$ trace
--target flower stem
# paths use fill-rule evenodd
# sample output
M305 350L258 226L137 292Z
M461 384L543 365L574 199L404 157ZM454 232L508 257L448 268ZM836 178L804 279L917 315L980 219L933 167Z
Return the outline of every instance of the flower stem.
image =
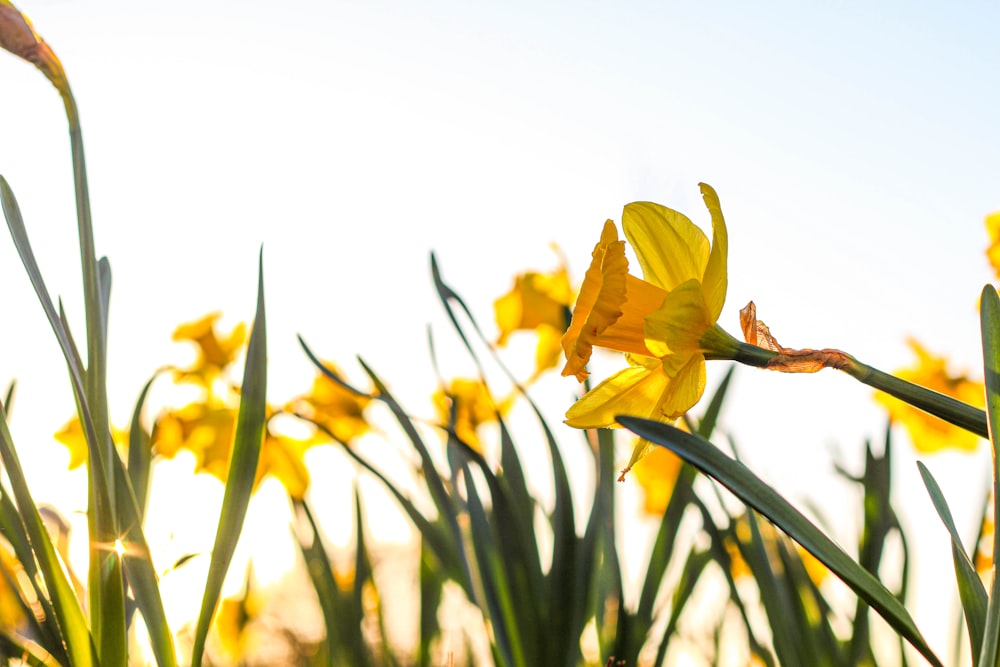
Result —
M829 352L825 350L809 357L823 361L823 367L835 367L866 385L886 393L947 422L985 438L989 438L986 413L982 410L940 393L904 380L867 365L844 353L833 355L821 354ZM781 353L744 343L740 343L732 359L745 365L776 370L781 369L772 363L778 357L786 357L788 353Z

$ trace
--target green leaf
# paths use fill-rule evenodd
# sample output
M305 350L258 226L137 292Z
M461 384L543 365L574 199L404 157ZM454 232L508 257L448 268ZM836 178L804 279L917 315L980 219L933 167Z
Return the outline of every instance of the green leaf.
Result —
M57 617L43 585L43 578L39 573L36 561L24 523L16 506L4 488L0 485L0 532L10 543L29 580L42 611L40 622L40 636L36 639L44 649L51 653L62 662L68 662L69 658L66 654ZM34 615L29 613L30 618L34 619Z
M1000 465L997 430L1000 425L1000 297L994 287L986 284L981 295L981 325L987 412L994 467L993 475L994 489L994 516L1000 516ZM992 587L990 592L982 644L978 666L983 667L1000 665L1000 598L1000 578L995 557L992 572ZM1000 554L1000 529L994 532L993 554Z
M982 582L962 543L947 503L938 484L924 464L918 460L917 464L922 478L939 516L950 534L953 558L960 598L966 619L974 665L978 664L985 629L988 597Z
M492 624L496 644L502 658L499 667L525 667L527 663L517 615L520 611L512 595L500 549L493 531L493 526L480 498L469 468L464 467L464 475L470 523L472 547L475 553L487 605L487 620ZM557 641L562 638L556 635L552 638Z
M215 544L209 567L209 571L193 642L192 667L200 667L211 621L218 603L226 573L240 535L255 480L266 420L266 391L267 379L266 356L266 325L263 283L262 253L260 255L256 313L249 341L234 441Z
M141 523L144 516L148 498L149 481L152 462L152 450L150 444L150 434L142 427L141 416L152 382L159 376L158 371L144 385L136 401L132 414L129 432L128 464L127 471L139 513Z
M729 458L708 441L662 423L633 417L622 416L617 419L626 428L651 441L666 447L720 483L745 503L757 510L823 563L873 608L899 633L905 637L932 665L943 667L941 662L933 652L922 636L905 607L875 577L865 570L773 489L758 478L742 464Z
M551 462L554 493L554 504L549 520L553 533L553 557L547 580L549 592L547 627L553 637L577 638L582 631L585 619L581 613L590 598L588 585L581 585L579 567L581 563L580 541L576 533L572 496L564 462L555 438L537 405L525 391L523 387L493 350L469 309L457 293L443 281L435 256L431 254L431 269L435 287L449 318L483 376L482 367L452 308L452 301L458 306L468 319L477 335L487 346L496 362L532 408L542 429ZM558 660L568 665L576 664L576 653L553 651L559 654ZM589 576L583 583L589 585Z
M65 575L31 495L16 453L7 424L6 414L0 410L0 458L9 479L26 535L39 564L71 665L75 667L87 667L97 664L97 655L82 611L73 589Z

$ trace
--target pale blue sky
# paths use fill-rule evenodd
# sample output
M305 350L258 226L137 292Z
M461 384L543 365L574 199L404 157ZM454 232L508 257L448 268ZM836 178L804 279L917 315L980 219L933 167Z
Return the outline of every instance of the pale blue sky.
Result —
M1000 134L997 130L1000 7L992 3L734 3L233 2L165 3L55 0L20 4L63 60L80 105L87 149L98 252L109 255L114 273L111 339L112 415L123 424L137 390L156 366L179 357L169 335L176 324L219 308L233 321L252 317L258 246L264 247L273 401L304 389L312 374L293 337L300 331L323 356L337 358L360 378L350 359L360 353L420 409L433 382L425 342L426 324L445 332L429 279L428 252L435 250L447 278L488 323L492 304L518 270L555 266L548 243L558 242L579 279L606 217L618 220L624 203L643 198L678 208L705 226L697 182L716 187L730 227L730 289L721 324L738 334L738 309L751 299L782 344L797 347L837 347L887 371L911 361L903 339L911 334L975 371L979 363L977 301L982 284L993 279L985 260L983 216L1000 207ZM793 493L808 495L813 477L827 473L834 450L850 465L860 463L863 438L879 439L884 420L865 387L829 371L810 377L780 376L742 369L725 419L753 466ZM0 61L5 103L0 114L0 171L16 191L51 291L63 295L73 322L82 322L68 142L60 103L49 83L26 64L5 56ZM18 324L0 329L0 348L17 352L4 358L0 378L21 381L13 429L41 452L51 452L48 436L73 410L63 365L10 244L0 243L5 298ZM933 459L958 494L986 483L982 456ZM903 450L899 476L922 530L932 522L909 453ZM572 380L552 380L544 386L571 396Z

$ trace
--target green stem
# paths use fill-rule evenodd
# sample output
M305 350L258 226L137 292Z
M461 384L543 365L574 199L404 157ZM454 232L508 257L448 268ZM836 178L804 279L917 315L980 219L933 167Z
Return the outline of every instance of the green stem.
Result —
M985 438L989 438L986 415L984 411L953 398L919 385L914 384L860 362L850 355L844 354L838 358L838 368L864 384L886 393L947 422ZM780 353L744 343L739 343L736 351L730 358L746 365L762 368L768 368L770 363Z
M101 284L110 278L102 277L96 256L81 127L77 107L67 81L58 89L64 102L70 133L84 294L87 341L87 365L84 380L86 406L81 405L80 409L88 409L98 439L90 451L98 455L99 462L91 461L88 483L90 507L88 513L90 540L90 565L89 574L92 628L102 662L113 665L126 663L124 595L121 564L107 548L120 534L117 518L115 485L112 476L113 465L112 457L117 456L111 438L106 386L106 354L107 296L110 286ZM107 495L107 502L101 502L102 487ZM104 475L104 480L95 479L95 475Z

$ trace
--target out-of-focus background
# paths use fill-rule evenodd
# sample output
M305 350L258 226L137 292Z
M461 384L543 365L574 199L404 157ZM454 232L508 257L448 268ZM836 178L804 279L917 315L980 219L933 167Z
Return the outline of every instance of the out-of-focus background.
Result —
M1000 48L993 32L1000 9L982 2L955 6L849 2L828 6L665 3L560 3L206 1L196 4L63 0L20 4L63 61L81 109L98 252L110 258L113 271L110 375L112 418L124 426L140 387L160 364L185 362L187 350L169 339L178 323L221 309L230 325L253 316L258 251L263 244L269 334L269 395L277 404L306 389L314 373L295 341L296 332L358 379L357 353L387 378L415 413L428 413L435 380L426 345L426 327L444 322L429 277L429 252L484 323L518 270L555 268L560 260L548 244L558 243L575 280L581 279L605 218L619 219L624 203L647 199L679 209L707 228L697 182L713 184L720 196L730 231L730 290L720 324L738 335L738 310L752 298L777 339L790 347L836 347L886 371L912 363L909 335L976 375L981 364L977 300L984 283L996 280L985 258L984 215L1000 207L1000 134L996 129ZM792 498L809 501L851 536L858 518L842 515L844 486L831 475L832 461L860 469L865 439L881 442L887 419L867 388L830 370L815 376L784 376L740 368L723 422L752 468ZM16 193L50 291L60 295L81 338L82 310L68 139L61 103L51 85L25 62L0 57L5 102L0 113L0 171ZM0 329L0 381L19 380L12 429L37 495L71 513L85 506L84 477L61 470L64 451L50 437L75 410L56 345L10 242L0 241L5 323ZM954 606L947 544L899 431L897 491L916 542L916 619L933 645L950 638L951 624L935 624L943 605ZM940 479L962 526L971 529L989 477L986 447L975 454L946 453L923 458ZM199 482L164 472L152 503L168 498L177 511L196 512ZM578 388L574 380L552 376L536 385L556 422ZM386 517L384 540L405 539L405 523ZM443 367L461 373L459 356L439 348ZM600 375L621 363L610 357L595 364ZM168 400L168 387L155 386L152 402ZM726 368L710 364L710 387Z

